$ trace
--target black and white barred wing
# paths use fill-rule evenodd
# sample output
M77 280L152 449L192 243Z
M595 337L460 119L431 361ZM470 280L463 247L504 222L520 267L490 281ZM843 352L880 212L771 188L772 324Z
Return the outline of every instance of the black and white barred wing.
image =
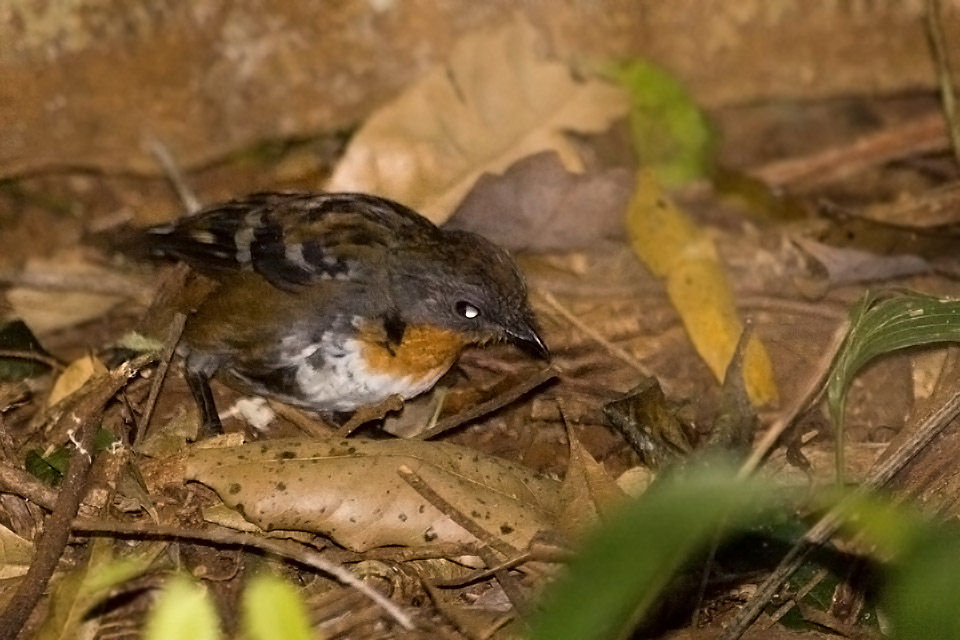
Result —
M294 289L324 279L348 278L356 270L378 265L387 253L399 244L414 241L421 235L428 237L438 231L431 223L406 207L384 199L362 194L299 193L263 193L216 205L174 223L148 229L148 245L153 255L182 259L201 271L214 274L249 269L255 271L279 288Z

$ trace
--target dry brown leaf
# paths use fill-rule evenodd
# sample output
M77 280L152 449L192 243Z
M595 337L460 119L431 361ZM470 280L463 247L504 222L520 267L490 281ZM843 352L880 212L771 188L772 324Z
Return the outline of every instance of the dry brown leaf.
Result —
M634 177L632 169L616 168L578 174L567 171L554 151L529 156L511 165L503 175L482 175L445 226L479 233L506 248L539 251L572 249L591 245L598 240L622 237L624 233L623 216L634 189Z
M53 406L62 400L80 389L93 377L107 373L107 368L100 360L92 356L87 355L72 362L61 372L53 386L48 399L48 406Z
M33 559L34 548L31 542L21 537L5 526L0 525L0 581L21 576L26 573Z
M910 254L882 255L854 247L837 247L815 241L808 238L796 237L794 242L821 265L827 273L828 285L837 286L862 282L880 281L909 276L931 271L932 267L922 256Z
M23 320L32 331L38 335L73 326L100 317L116 305L123 298L113 295L60 290L44 290L16 287L7 292L6 297L14 311L13 315ZM26 274L43 274L45 280L55 280L59 274L66 280L75 280L83 277L93 280L100 278L115 279L117 275L85 262L78 251L64 251L48 259L31 259L24 268Z
M479 543L474 537L425 500L396 473L404 464L420 476L434 491L491 534L518 548L524 548L538 531L551 528L558 483L508 461L488 456L451 443L391 440L333 439L323 441L277 440L234 447L195 449L161 471L167 483L193 479L213 488L228 505L237 509L247 520L266 530L285 529L320 533L358 552L382 545L421 545L432 542Z
M455 48L448 63L430 70L424 77L368 119L353 139L325 188L335 191L367 191L395 199L416 209L436 223L444 222L483 173L501 173L517 160L545 150L556 151L567 170L582 171L583 162L567 137L567 132L600 132L628 111L628 98L621 89L597 80L576 81L566 65L546 58L533 27L519 19L498 30L484 30L463 38Z
M561 516L559 520L560 526L564 532L572 536L576 536L600 523L610 510L625 499L626 495L600 463L595 460L575 435L572 430L568 429L570 452L567 470L561 489Z

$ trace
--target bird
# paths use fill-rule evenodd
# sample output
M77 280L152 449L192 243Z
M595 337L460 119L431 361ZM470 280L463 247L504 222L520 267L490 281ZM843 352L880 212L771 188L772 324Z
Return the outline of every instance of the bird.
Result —
M346 413L383 403L396 395L405 400L427 391L450 369L466 346L509 341L538 357L550 357L529 301L525 278L508 252L478 234L441 228L403 204L370 194L295 191L256 193L214 205L173 222L140 230L149 256L182 261L217 284L188 319L176 351L183 361L184 376L200 412L202 431L207 437L223 431L209 383L215 377L242 390L325 415Z

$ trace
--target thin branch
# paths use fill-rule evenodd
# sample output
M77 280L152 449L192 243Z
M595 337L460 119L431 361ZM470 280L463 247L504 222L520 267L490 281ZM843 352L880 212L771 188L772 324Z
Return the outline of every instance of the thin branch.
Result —
M803 156L789 158L772 162L749 171L751 175L773 186L780 187L829 183L856 174L869 168L879 166L891 161L917 154L942 150L950 146L942 113L934 113L908 122L891 126L855 139L851 142Z
M624 362L640 373L645 376L652 377L652 372L633 356L610 341L591 327L587 325L573 314L550 293L544 290L536 291L537 296L545 302L557 313L584 334L596 342L612 355Z
M0 462L0 492L9 493L22 497L50 511L54 509L57 499L57 493L35 477L25 471Z
M200 210L202 206L192 188L188 185L178 164L167 146L157 138L151 135L146 140L148 148L162 168L167 178L188 214L192 214Z
M508 405L557 377L559 372L551 367L547 367L509 389L486 401L480 403L466 410L437 422L420 433L414 436L414 439L426 440L492 413Z
M72 274L34 269L28 270L0 270L0 285L13 286L39 290L91 293L117 296L139 301L148 301L151 293L144 283L110 273L84 274Z
M842 345L849 328L849 322L844 322L835 331L828 347L817 363L814 370L807 380L803 393L798 396L793 404L771 423L764 434L754 447L749 457L744 463L738 473L739 477L744 477L752 473L775 445L779 438L816 399L822 391L826 378L829 373L831 365Z
M145 406L136 426L136 430L132 439L134 449L138 446L141 440L145 435L154 411L162 385L184 328L187 317L181 313L175 313L164 339L164 347L159 359L159 364L152 381L151 388Z
M183 527L133 523L111 522L77 518L70 524L76 535L111 535L119 537L132 537L140 539L146 537L175 539L215 545L235 546L255 549L274 555L328 574L344 584L353 588L371 600L401 626L409 630L415 629L412 620L396 603L363 582L359 578L339 564L332 563L315 551L286 540L267 538L254 534L222 530L183 529Z
M7 358L28 360L37 362L48 366L57 371L62 371L65 367L63 363L51 356L38 352L23 350L0 349L0 358Z

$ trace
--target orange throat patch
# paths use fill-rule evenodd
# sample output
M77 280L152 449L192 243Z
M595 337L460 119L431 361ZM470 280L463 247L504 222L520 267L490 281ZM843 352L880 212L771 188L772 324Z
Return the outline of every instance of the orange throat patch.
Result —
M399 378L409 377L412 381L418 381L437 378L450 368L467 342L465 338L456 332L427 325L408 325L399 344L391 344L381 327L360 329L359 339L362 343L362 356L366 365L373 371Z

